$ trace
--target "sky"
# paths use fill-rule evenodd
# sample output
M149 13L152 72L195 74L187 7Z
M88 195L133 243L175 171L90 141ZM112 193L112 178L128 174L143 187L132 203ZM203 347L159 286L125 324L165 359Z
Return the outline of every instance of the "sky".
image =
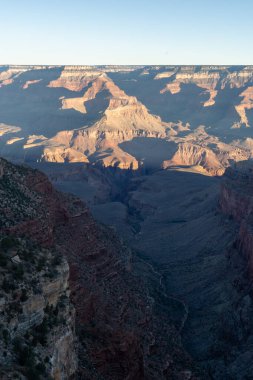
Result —
M253 0L112 0L0 0L0 64L32 64L69 65L130 64L136 65L163 64L246 64L253 64L253 51L252 47L253 33Z

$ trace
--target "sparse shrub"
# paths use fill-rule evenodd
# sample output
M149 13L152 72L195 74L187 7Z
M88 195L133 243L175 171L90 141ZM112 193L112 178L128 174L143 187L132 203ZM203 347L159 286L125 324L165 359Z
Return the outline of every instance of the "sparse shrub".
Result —
M0 266L5 267L7 264L7 259L0 251Z
M16 246L17 246L18 242L17 239L13 238L14 237L6 236L8 237L4 237L1 241L1 247L4 251L8 251L7 250Z
M46 261L45 257L41 257L38 261L36 268L39 272L45 267Z
M52 268L51 267L47 273L46 272L46 277L48 277L50 279L54 279L58 274L57 270L56 270Z
M65 307L65 301L69 298L65 295L62 295L60 298L59 303L58 301L58 306L61 310L62 309Z
M52 260L52 266L56 266L61 264L62 260L62 256L58 254L54 256Z
M46 368L44 364L45 363L40 362L42 363L38 363L36 366L37 371L41 374L44 374L46 370Z
M46 356L44 360L45 363L49 363L50 360L48 356Z
M28 261L29 261L29 260L31 257L31 253L27 250L26 249L22 251L20 255L21 256L23 260Z
M23 287L21 296L20 300L23 302L25 302L28 298L27 294L27 290L24 288Z
M47 344L48 325L47 319L45 316L41 324L34 329L33 334L33 345L36 346L38 342L39 343L44 346Z
M13 269L14 269L15 272L15 276L17 280L23 280L24 276L24 269L22 264L18 264L20 265L15 265Z
M9 306L9 314L12 315L17 314L15 313L20 313L22 310L22 308L19 302L12 302Z
M18 363L22 366L26 366L32 368L35 366L35 355L32 348L26 345L20 338L15 338L13 344L14 351L17 357Z
M5 277L2 283L2 289L7 293L8 293L12 290L15 290L16 288L16 287L13 281L10 281L6 278Z
M6 329L3 329L2 334L3 340L6 346L7 346L8 342L9 344L10 339L10 335L8 329L4 328Z

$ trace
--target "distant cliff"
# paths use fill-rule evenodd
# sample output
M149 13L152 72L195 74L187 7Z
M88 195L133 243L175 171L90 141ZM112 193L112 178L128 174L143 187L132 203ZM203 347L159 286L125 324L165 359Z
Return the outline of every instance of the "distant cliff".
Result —
M1 155L17 162L79 162L137 170L142 167L157 169L174 167L189 168L201 173L214 176L223 174L225 170L231 163L246 160L253 156L253 148L251 128L253 124L253 66L58 66L2 66L0 74L0 131L1 139L0 143ZM140 153L139 140L143 145ZM173 148L169 149L168 141ZM162 149L167 145L168 149Z

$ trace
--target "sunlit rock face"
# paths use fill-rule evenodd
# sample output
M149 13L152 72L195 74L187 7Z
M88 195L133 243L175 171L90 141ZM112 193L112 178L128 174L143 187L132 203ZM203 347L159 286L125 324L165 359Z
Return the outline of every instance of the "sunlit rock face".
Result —
M240 98L242 98L241 102L240 104L235 106L236 110L239 115L241 119L239 123L235 124L234 127L236 127L240 128L240 126L245 125L246 127L250 127L249 120L248 120L246 111L252 109L253 107L253 87L251 86L244 91L240 94Z
M90 66L66 66L61 73L60 77L50 82L47 86L55 88L62 87L74 91L80 91L84 88L95 79L100 76L102 72Z
M185 166L209 175L221 175L229 164L252 156L252 147L247 143L253 123L253 102L252 98L253 78L253 68L249 66L75 66L56 67L36 66L9 66L2 68L0 75L0 109L1 113L0 128L1 139L0 146L3 156L20 161L83 163L97 164L107 167L118 167L122 169L137 169L149 166L150 142L142 145L142 158L137 148L136 139L151 139L158 142L152 145L152 151L156 157L160 156L151 168L169 168L173 166ZM170 151L165 156L160 144L161 139L177 146L177 153ZM205 137L199 132L201 128L205 131Z

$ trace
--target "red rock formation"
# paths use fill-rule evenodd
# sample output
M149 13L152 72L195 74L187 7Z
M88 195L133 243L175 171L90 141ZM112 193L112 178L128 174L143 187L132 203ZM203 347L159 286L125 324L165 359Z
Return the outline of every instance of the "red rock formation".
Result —
M221 188L220 203L221 210L226 214L235 219L239 224L239 231L236 243L240 251L248 262L250 276L253 276L253 168L252 164L249 160L248 162L239 163L233 168L226 169L225 181L223 183Z
M137 137L152 137L157 138L166 136L166 130L171 130L171 123L163 123L160 118L149 113L146 107L133 96L129 96L117 86L106 74L102 74L92 81L91 87L85 93L81 98L71 98L62 100L63 109L67 109L72 108L82 113L86 113L85 103L90 100L95 99L97 95L103 91L108 92L108 106L100 120L92 126L79 129L76 131L68 131L59 132L55 137L50 140L50 144L44 149L43 160L49 161L60 162L66 161L70 156L71 162L86 161L86 155L93 163L93 158L89 158L96 153L96 162L102 163L105 166L117 166L123 169L138 169L139 165L137 160L132 156L120 148L119 144ZM71 152L69 152L71 146Z
M120 380L125 379L133 380L144 379L183 379L184 373L190 373L190 378L195 380L193 363L181 346L180 333L169 320L170 311L164 305L177 301L177 307L182 310L182 319L186 318L184 306L178 301L170 299L160 286L160 278L151 266L138 259L118 240L113 231L99 225L94 221L85 205L78 199L69 195L64 195L54 190L46 176L37 171L24 169L17 175L14 167L3 161L3 173L7 164L13 180L19 179L17 191L22 193L30 206L29 215L19 213L19 219L13 221L13 225L4 227L6 232L25 235L48 247L56 246L67 258L70 268L70 286L72 293L72 300L76 309L76 325L80 340L79 349L79 374L82 379L99 379L101 375L106 379Z

